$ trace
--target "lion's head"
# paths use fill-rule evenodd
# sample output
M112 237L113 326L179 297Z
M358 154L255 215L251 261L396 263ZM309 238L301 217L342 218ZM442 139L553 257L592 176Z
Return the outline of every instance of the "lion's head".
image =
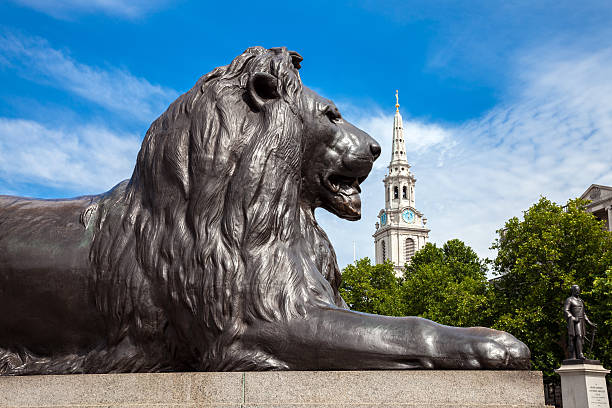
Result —
M333 102L320 96L308 88L303 88L303 117L305 140L305 152L302 162L303 185L301 195L313 208L320 206L342 218L356 220L361 218L360 184L365 180L371 169L373 162L380 154L381 148L370 136L344 119Z
M199 79L194 87L175 101L151 126L144 140L133 175L128 184L119 186L100 203L101 214L92 252L92 260L97 270L96 284L101 287L99 304L124 324L136 321L140 336L152 335L161 327L174 338L170 342L188 354L196 353L211 368L227 363L224 348L238 337L244 325L257 319L272 320L301 314L308 303L337 302L337 281L331 285L321 277L339 276L335 256L326 236L316 225L313 214L315 207L322 207L343 218L355 220L360 218L359 184L365 179L381 149L372 138L343 119L335 105L303 86L298 71L302 57L288 49L252 47L234 59L230 65L218 68ZM129 329L117 327L117 342Z

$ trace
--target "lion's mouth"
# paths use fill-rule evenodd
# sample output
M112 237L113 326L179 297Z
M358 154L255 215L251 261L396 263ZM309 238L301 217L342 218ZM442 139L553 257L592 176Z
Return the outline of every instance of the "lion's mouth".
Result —
M340 174L333 174L322 177L322 183L327 190L331 193L323 206L330 211L343 218L350 220L359 220L361 217L361 203L359 194L361 193L360 184L365 180L367 176L357 177L353 177Z
M323 182L326 188L335 194L351 195L355 194L359 194L361 191L360 184L364 181L366 177L356 178L341 175L337 174L333 174L328 177L323 177Z

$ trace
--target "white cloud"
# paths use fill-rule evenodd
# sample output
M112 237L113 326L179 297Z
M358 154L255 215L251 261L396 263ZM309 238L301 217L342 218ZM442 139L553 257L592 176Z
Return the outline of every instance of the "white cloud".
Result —
M104 128L91 125L79 127L69 130L57 128L50 128L33 121L18 119L0 118L0 179L8 184L29 183L76 190L83 189L83 194L104 192L120 181L130 177L136 160L136 156L140 146L140 137L132 134L118 134Z
M412 139L422 142L407 145L408 159L418 180L416 187L416 206L429 218L430 240L440 244L451 238L462 239L482 256L495 256L489 249L495 237L495 230L501 228L506 220L514 216L519 216L542 195L560 203L580 195L592 183L612 185L612 48L588 54L571 53L553 49L535 51L520 58L515 76L518 86L505 102L482 117L454 127L404 120L406 134L414 132ZM392 115L363 117L355 121L383 143L383 155L363 187L363 220L351 225L321 211L318 215L336 247L341 268L353 260L352 239L357 241L357 257L374 256L372 235L378 212L384 205L382 180L389 156L392 126ZM345 239L348 232L352 241Z
M64 52L50 47L44 39L35 37L31 38L12 34L0 34L0 52L3 57L0 64L13 68L22 76L40 83L70 92L112 111L146 122L152 121L177 96L177 92L171 89L152 84L145 79L134 76L126 70L112 67L105 69L89 66L76 61Z
M453 145L450 132L441 126L436 124L429 124L415 120L407 120L403 117L404 140L405 140L407 152L422 153L430 149L434 148L442 152L446 151L449 145ZM387 114L379 113L374 116L364 116L358 117L354 124L358 127L366 131L380 143L383 151L381 158L375 164L375 169L382 169L387 167L391 158L390 154L391 150L391 138L394 116L395 113ZM440 161L444 157L443 153L440 153Z
M56 18L67 19L80 14L88 14L101 13L130 19L134 19L142 17L164 6L169 1L163 0L57 0L53 1L45 0L12 0L16 3L44 13Z

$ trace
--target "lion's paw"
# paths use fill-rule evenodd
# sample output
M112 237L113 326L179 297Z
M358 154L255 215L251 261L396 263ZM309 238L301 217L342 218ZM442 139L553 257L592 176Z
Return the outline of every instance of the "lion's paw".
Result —
M478 328L474 328L475 333L473 333L477 339L475 349L481 363L481 368L490 369L530 369L530 350L525 344L508 333L491 329Z

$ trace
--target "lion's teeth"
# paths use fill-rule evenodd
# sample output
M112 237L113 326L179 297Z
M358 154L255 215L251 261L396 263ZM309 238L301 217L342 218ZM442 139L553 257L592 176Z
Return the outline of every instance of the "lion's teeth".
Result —
M340 188L339 185L333 183L328 179L326 179L325 182L326 187L331 191L334 193L336 193L338 192Z

